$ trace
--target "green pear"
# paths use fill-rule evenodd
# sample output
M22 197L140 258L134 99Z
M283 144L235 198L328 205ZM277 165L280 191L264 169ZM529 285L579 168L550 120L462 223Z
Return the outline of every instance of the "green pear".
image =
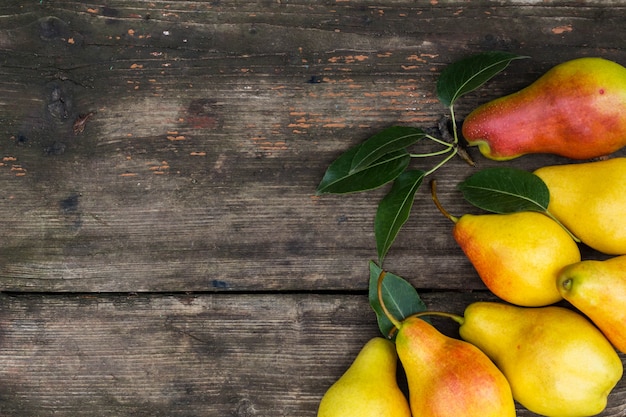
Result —
M444 335L424 320L414 316L406 319L397 326L396 348L407 377L412 415L418 417L515 417L515 407L509 384L501 372L486 355L473 345Z
M375 337L365 344L347 371L330 387L321 400L318 410L317 417L411 417L408 401L397 384L396 378L397 356L393 342L379 337Z
M561 271L558 278L558 287L563 297L594 322L597 326L620 352L626 353L626 254L602 261L596 260L585 260L568 266Z
M513 94L499 98L480 106L470 113L463 122L462 133L470 145L478 146L480 151L485 157L496 160L508 160L525 154L542 153L551 153L574 159L588 159L610 154L626 145L626 68L612 61L596 57L586 57L568 61L555 66L532 84Z
M601 252L611 255L626 255L626 224L624 218L626 211L626 158L614 158L605 160L590 162L548 166L540 168L534 172L546 183L550 193L549 211L585 244Z
M596 415L605 409L608 395L622 376L623 368L622 363L614 348L601 332L585 317L571 310L555 306L527 308L492 302L476 302L467 307L463 317L456 320L461 324L459 331L463 339L473 344L487 354L503 372L510 384L515 399L530 411L550 417L582 417Z

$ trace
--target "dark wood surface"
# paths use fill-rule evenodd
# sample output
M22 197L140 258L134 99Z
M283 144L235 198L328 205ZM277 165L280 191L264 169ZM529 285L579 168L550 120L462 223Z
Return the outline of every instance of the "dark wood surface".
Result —
M378 334L375 317L367 302L368 262L376 257L372 218L384 190L347 196L315 196L315 189L329 163L349 147L388 126L399 124L434 129L446 110L435 98L437 74L449 63L475 52L500 49L532 57L515 63L485 87L459 101L456 111L461 120L476 105L527 85L556 63L581 56L601 56L626 65L626 2L598 0L584 2L406 1L169 1L99 1L10 1L0 3L0 220L4 232L0 248L0 416L315 416L318 402L329 385L341 375L365 341ZM385 268L410 280L431 308L460 312L473 300L492 299L450 235L451 224L436 210L425 187L417 193L413 214L387 257ZM436 173L442 202L454 214L470 210L454 186L474 170L458 158ZM622 416L626 410L626 382L621 381L602 416ZM506 165L529 169L564 160L548 156L531 156L512 161ZM472 152L480 168L497 165ZM454 325L442 321L437 327L454 336ZM518 416L534 416L520 406ZM583 249L586 258L598 255Z

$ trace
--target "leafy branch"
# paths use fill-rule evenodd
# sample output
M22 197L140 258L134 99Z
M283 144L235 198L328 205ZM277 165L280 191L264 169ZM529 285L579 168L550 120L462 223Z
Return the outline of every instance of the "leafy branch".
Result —
M457 155L465 156L460 146L454 104L462 96L477 89L508 66L511 61L525 57L506 52L493 51L479 54L461 60L447 66L440 74L437 84L437 97L448 110L452 128L450 138L439 138L429 134L417 127L392 126L374 135L363 142L347 150L329 165L317 189L317 195L328 193L343 194L373 190L393 181L391 189L379 203L374 223L378 260L380 266L402 227L408 219L412 208L415 194L426 176L431 175ZM422 153L409 153L409 148L426 139L438 148ZM409 168L411 159L418 159L420 162L438 157L438 161L429 166L413 169Z

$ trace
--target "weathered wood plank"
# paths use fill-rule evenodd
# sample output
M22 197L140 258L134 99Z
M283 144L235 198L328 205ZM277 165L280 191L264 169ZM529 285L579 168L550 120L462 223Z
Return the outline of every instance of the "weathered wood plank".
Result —
M481 102L526 85L555 63L578 56L599 55L624 63L625 2L550 3L434 2L424 5L399 0L378 5L363 1L327 3L309 2L117 2L89 5L74 1L4 2L0 7L0 131L0 220L6 229L0 247L0 287L8 291L153 291L365 289L368 259L375 257L372 221L378 194L316 198L313 194L326 166L344 150L386 126L400 123L433 128L445 111L434 97L437 72L451 61L480 50L504 49L533 56L532 60L518 62L486 89L459 102L459 116ZM388 257L389 266L422 288L483 288L449 235L450 225L435 211L425 192L418 195L417 212ZM451 211L464 211L453 185L472 171L459 160L437 174L441 181L442 198ZM526 168L552 159L530 158L512 163ZM74 134L75 120L92 111L94 115Z
M379 334L365 295L242 295L215 294L167 296L0 296L0 414L9 416L173 416L315 416L319 400L327 388L343 373L365 341ZM489 297L481 294L430 293L423 296L429 307L461 313L468 302ZM626 382L621 381L611 395L608 408L601 416L621 417L626 409ZM457 330L451 321L434 321L442 331L453 336ZM535 416L520 408L517 416Z
M380 192L345 197L313 195L325 167L345 149L388 125L401 124L434 128L445 111L434 97L437 73L449 62L476 51L502 49L532 56L532 60L518 61L486 88L460 101L457 112L461 117L477 104L524 86L557 62L580 56L600 55L624 64L625 1L552 2L414 1L362 1L318 2L308 0L247 2L112 1L91 4L75 1L2 1L0 12L0 220L4 231L0 246L0 290L18 293L0 296L0 414L14 416L214 416L314 416L321 394L344 371L364 342L378 332L364 294L368 278L367 261L375 256L372 221ZM414 214L387 258L387 267L417 285L430 307L460 312L472 300L489 297L450 235L450 223L436 212L425 189L419 191ZM473 170L456 160L437 173L442 202L456 214L468 210L453 186ZM620 381L603 416L621 416L625 412L626 385ZM510 163L528 170L561 159L533 156ZM449 334L456 333L453 322L437 322ZM135 296L98 294L102 292L140 292ZM141 295L162 290L186 295ZM46 291L83 293L74 295L44 295ZM209 294L205 292L233 291L237 294ZM75 123L93 111L84 124ZM494 165L479 158L481 167ZM534 416L521 408L519 416Z

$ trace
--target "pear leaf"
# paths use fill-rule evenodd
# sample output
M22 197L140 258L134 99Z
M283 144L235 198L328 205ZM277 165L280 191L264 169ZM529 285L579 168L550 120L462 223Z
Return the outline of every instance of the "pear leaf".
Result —
M522 211L528 211L547 212L550 196L548 188L541 178L530 172L515 168L505 167L497 167L484 169L472 175L459 184L458 187L467 201L477 207L494 213L510 213Z
M528 58L527 56L522 56L507 52L494 51L477 54L455 62L447 66L441 73L438 79L436 90L439 99L446 107L451 107L457 99L466 94L477 89L507 67L512 60Z
M355 170L352 169L352 161L362 145L358 145L345 152L328 167L317 189L317 194L330 193L340 194L351 193L369 190L377 188L397 178L407 167L410 161L410 155L405 149L398 150L385 154L375 161L368 165L359 168Z
M394 318L400 321L414 314L427 310L427 306L421 299L417 291L412 285L402 278L391 273L386 273L385 277L382 284L382 297L384 305ZM392 332L394 326L386 316L380 304L378 297L378 278L382 270L376 263L370 261L369 299L370 305L376 313L378 325L382 334L386 337Z
M407 220L410 214L414 199L415 194L422 182L426 172L419 170L410 170L402 173L395 181L390 191L380 202L377 209L375 220L375 234L379 263L382 265L384 258L400 230Z
M419 128L400 126L392 126L372 136L362 143L352 161L350 171L356 172L368 166L388 153L404 149L425 137L425 133Z

